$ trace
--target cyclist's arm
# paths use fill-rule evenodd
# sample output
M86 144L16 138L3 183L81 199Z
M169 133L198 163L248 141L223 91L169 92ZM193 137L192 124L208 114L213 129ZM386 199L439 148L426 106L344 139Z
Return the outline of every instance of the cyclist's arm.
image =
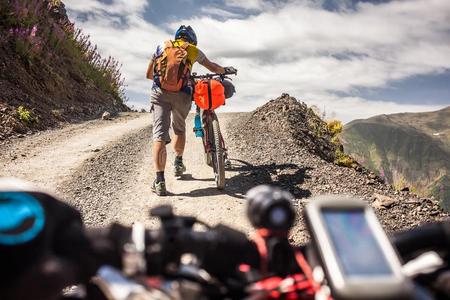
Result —
M223 74L225 73L225 69L221 66L215 63L210 61L209 59L205 57L205 58L202 62L198 62L201 64L205 67L210 71L219 74Z
M154 62L156 60L152 59L149 64L146 74L146 78L151 80L155 79L153 78Z
M146 72L146 78L152 80L154 79L154 75L153 72L156 60L162 54L164 47L163 45L158 45L154 54L153 54Z

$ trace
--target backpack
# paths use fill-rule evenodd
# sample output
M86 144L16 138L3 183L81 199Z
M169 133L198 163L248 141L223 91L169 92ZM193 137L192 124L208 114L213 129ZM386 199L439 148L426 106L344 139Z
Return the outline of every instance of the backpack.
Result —
M187 48L190 44L186 42L179 46L175 46L171 40L165 42L164 46L165 46L164 50L161 56L155 60L153 68L153 74L158 77L161 88L168 91L175 92L180 91L189 76L190 68L190 63L187 59Z

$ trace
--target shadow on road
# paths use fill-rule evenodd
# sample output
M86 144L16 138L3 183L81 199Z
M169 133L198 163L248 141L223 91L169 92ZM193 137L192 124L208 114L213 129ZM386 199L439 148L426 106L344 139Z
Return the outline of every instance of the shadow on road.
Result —
M200 178L194 178L192 174L190 174L184 173L179 180L182 181L214 181L214 178L204 178L206 179ZM212 171L211 169L211 173L212 175Z
M226 170L239 173L227 179L225 189L220 191L214 186L194 190L188 193L177 194L178 196L199 197L212 196L226 194L238 198L244 198L246 192L251 188L260 184L268 184L278 186L289 190L297 198L303 198L308 197L312 194L309 190L299 187L308 176L305 172L311 168L304 167L294 164L274 164L253 165L245 161L236 159L231 159L231 167ZM183 180L197 180L190 175ZM210 181L203 179L199 179L203 181ZM212 177L210 180L213 181Z

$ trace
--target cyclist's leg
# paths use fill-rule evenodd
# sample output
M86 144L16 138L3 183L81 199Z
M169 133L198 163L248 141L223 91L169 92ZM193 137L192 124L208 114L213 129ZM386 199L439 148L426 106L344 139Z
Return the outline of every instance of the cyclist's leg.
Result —
M177 177L182 176L186 169L186 168L183 162L183 155L185 147L186 137L186 126L185 121L191 107L191 97L184 93L178 93L174 98L172 104L172 115L173 117L172 126L174 133L174 145L173 145L175 154L174 169L174 175Z
M181 92L176 95L173 100L172 105L172 114L173 118L172 122L172 126L174 133L174 149L176 156L182 156L184 152L185 145L186 139L186 123L185 121L189 113L192 104L191 100L191 96Z
M152 152L155 171L157 172L157 177L160 176L159 181L163 181L164 177L163 173L161 178L161 172L164 172L167 158L166 144L171 142L169 134L170 123L171 115L170 117L171 109L170 103L166 101L166 97L165 93L160 90L157 90L152 92L151 100L153 117L153 141Z
M183 156L185 147L186 140L186 136L184 132L183 134L175 134L174 137L174 141L173 148L176 156Z

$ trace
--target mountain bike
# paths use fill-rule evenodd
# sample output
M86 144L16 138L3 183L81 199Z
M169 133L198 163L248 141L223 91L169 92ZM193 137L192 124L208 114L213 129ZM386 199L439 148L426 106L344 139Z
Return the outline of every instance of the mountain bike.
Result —
M225 185L225 167L231 163L229 163L227 150L223 136L220 129L219 121L214 109L201 109L197 104L196 113L201 117L201 127L194 128L194 132L196 132L196 136L201 136L205 154L205 161L207 165L213 168L216 185L219 190L223 189ZM230 79L225 75L237 74L237 70L233 69L225 74L212 74L198 75L194 72L191 77L197 82L203 80L217 80L223 83L225 79ZM209 98L211 98L211 93L209 90Z
M9 216L0 220L0 279L0 299L123 300L140 299L144 300L215 299L277 300L286 299L308 300L401 299L427 300L450 299L450 220L422 225L401 233L393 233L389 239L366 201L347 196L331 195L312 198L303 211L306 227L312 242L299 247L290 244L289 234L297 218L291 194L276 187L264 186L255 187L247 193L247 218L256 231L252 240L244 233L222 224L210 225L192 216L176 215L171 206L165 205L152 208L150 215L159 219L161 224L157 229L146 229L142 223L135 222L131 228L117 223L105 228L84 228L80 212L63 201L24 182L0 178L0 212ZM23 226L28 223L39 224L33 227ZM44 296L34 298L33 292ZM60 299L56 297L65 288Z

